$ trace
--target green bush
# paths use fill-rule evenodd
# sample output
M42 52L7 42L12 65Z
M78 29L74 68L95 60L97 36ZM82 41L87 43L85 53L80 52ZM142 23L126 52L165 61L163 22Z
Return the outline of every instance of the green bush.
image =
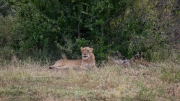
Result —
M168 13L170 15L172 14L171 10L177 1L171 1L172 5L168 4L167 2L139 0L102 0L98 1L94 0L89 1L79 0L70 0L66 1L56 0L48 0L45 2L42 0L9 0L9 2L16 11L17 23L14 32L14 43L11 45L16 49L19 56L26 55L33 56L37 58L43 59L47 57L51 57L51 59L55 59L60 58L60 53L65 53L68 58L79 58L80 51L79 50L80 47L89 46L94 48L94 52L97 60L104 60L110 53L115 51L119 51L128 58L130 58L138 52L143 52L145 57L149 60L156 60L153 54L159 52L160 49L170 49L168 45L172 45L169 40L175 38L168 35L167 36L168 30L175 25L170 23L176 23L174 19L178 17L178 9L175 10L174 16L164 15ZM169 32L172 34L175 32L171 31ZM168 12L164 11L168 10ZM168 19L165 17L169 17Z
M0 23L0 63L2 63L8 60L11 60L11 58L15 52L11 46L10 48L10 44L13 43L12 32L13 25L15 24L15 19L11 16L5 16L7 17L0 16L0 20L1 18Z
M124 12L125 8L127 8L132 1L130 0L125 1L123 0L117 2L112 0L100 1L76 1L72 0L68 1L60 1L58 0L42 2L34 0L30 0L26 2L22 1L16 2L10 2L11 4L16 5L20 5L18 9L18 24L15 29L16 29L16 36L17 46L20 52L32 52L36 53L40 50L45 51L49 51L46 53L52 53L52 55L56 55L55 51L57 50L61 52L67 53L70 58L77 57L76 53L80 53L79 51L80 47L87 46L93 47L96 56L98 60L106 58L108 48L112 47L112 42L109 42L110 40L106 38L110 36L114 37L112 30L109 26L112 19L116 18L120 14Z

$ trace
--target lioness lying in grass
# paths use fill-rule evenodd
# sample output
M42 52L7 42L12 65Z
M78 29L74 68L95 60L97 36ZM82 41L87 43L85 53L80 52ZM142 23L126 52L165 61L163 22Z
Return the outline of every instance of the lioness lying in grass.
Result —
M141 66L142 67L146 67L150 66L150 63L145 60L141 57L139 53L135 55L130 59L124 59L126 60L119 59L117 60L109 56L108 57L108 61L116 65L119 65L123 67L131 67L137 65Z
M51 69L57 68L55 69L62 68L68 68L79 69L86 70L91 69L95 69L97 68L96 65L95 57L93 53L91 52L93 52L93 48L87 47L81 47L80 50L81 50L82 58L83 59L75 60L61 59L55 62L56 63L48 68Z

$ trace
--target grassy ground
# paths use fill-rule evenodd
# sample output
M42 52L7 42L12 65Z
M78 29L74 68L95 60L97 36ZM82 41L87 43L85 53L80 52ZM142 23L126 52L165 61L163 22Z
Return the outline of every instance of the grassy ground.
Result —
M48 64L44 65L43 66L37 63L29 62L22 62L18 63L1 66L0 71L0 101L180 101L180 65L171 62L163 63L157 63L153 66L147 67L143 67L135 66L130 68L124 68L117 66L108 65L104 65L97 71L86 71L88 72L70 70L68 71L63 71L51 70L47 69Z

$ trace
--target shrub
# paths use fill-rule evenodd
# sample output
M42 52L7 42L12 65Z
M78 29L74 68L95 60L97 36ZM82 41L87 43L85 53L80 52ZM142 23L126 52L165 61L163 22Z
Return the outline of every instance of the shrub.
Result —
M11 16L5 16L7 17L0 16L0 20L1 18L0 23L0 63L2 63L7 60L11 60L12 55L16 53L15 52L11 46L10 48L10 45L13 41L12 34L12 30L13 26L15 23L15 19Z
M13 46L17 46L15 47L18 48L18 53L24 53L27 55L33 56L34 53L36 57L38 57L37 53L40 53L39 58L41 58L43 52L44 57L51 57L58 58L59 54L64 53L70 58L78 58L79 50L80 47L87 46L93 47L97 58L97 60L101 60L106 59L107 55L114 51L120 51L124 55L129 58L138 52L144 52L144 56L149 60L153 60L153 54L157 52L161 49L170 49L169 46L172 46L171 41L169 41L175 37L170 37L167 33L175 34L175 32L170 30L174 25L170 23L178 24L174 18L178 19L179 10L175 9L174 13L170 12L178 1L167 2L156 1L134 0L102 0L98 1L94 0L89 1L79 0L70 0L66 1L56 0L39 1L35 0L20 0L16 1L9 0L9 4L13 5L16 10L18 21L16 28L15 26L14 37L15 41ZM175 14L172 16L170 15Z

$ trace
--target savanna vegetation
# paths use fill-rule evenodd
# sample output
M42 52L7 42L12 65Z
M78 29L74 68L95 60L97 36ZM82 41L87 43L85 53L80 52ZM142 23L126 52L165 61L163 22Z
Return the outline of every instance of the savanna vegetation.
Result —
M7 101L17 100L32 101L54 101L58 100L77 101L148 101L176 101L180 100L180 52L180 0L0 0L0 89L0 100ZM96 71L81 72L72 70L68 71L58 71L48 70L47 67L62 56L60 55L65 53L68 59L80 59L80 47L86 46L93 47L95 56L100 69ZM111 55L116 56L117 51L119 52L128 59L139 52L144 59L153 64L148 67L144 67L137 65L130 68L124 68L120 66L116 66L112 65L107 62L107 56Z

